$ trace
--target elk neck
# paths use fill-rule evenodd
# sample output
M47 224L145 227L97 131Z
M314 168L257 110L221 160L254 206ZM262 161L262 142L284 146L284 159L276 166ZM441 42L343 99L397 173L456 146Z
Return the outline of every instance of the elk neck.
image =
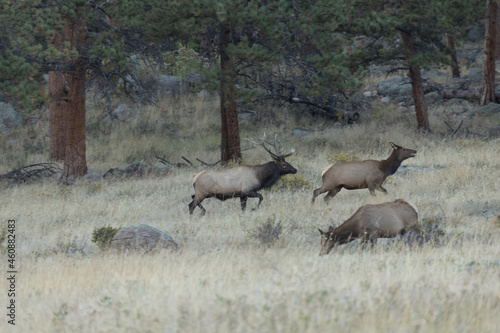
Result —
M274 162L268 162L268 163L261 165L256 166L256 176L260 182L260 183L264 189L273 185L278 181L280 177L280 173L278 165Z
M340 226L334 229L332 233L332 237L335 243L340 244L338 245L348 243L350 239L354 236L355 233L352 225L344 223Z
M395 149L393 151L389 157L385 160L380 161L380 167L379 167L384 173L385 177L395 174L402 162L403 161L398 159Z

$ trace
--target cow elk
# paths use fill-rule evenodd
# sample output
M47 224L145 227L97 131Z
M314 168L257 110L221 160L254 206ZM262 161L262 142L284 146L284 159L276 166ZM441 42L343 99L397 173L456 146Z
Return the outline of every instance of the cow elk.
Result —
M359 238L365 243L369 240L373 246L376 242L378 238L391 238L403 233L418 221L418 211L415 205L403 199L398 199L392 202L387 202L379 204L368 204L361 207L350 218L337 228L330 227L327 232L318 229L321 235L321 245L320 256L327 254L331 251L334 246L344 244Z
M393 150L390 156L385 160L367 160L338 164L333 164L323 169L322 176L322 186L313 192L312 203L313 205L317 196L323 193L328 192L324 199L326 203L332 198L343 188L348 190L352 190L368 188L371 195L375 196L375 189L386 194L387 190L381 186L386 178L396 172L403 161L416 155L417 150L408 149L390 142L391 146Z
M201 210L204 215L206 211L201 203L204 199L213 197L222 200L239 197L242 210L245 210L248 198L259 198L257 208L259 207L263 199L262 195L257 192L263 188L269 188L276 183L282 175L289 174L294 174L298 171L284 159L294 153L282 154L281 148L276 146L276 137L273 145L264 138L260 144L271 156L273 161L260 165L244 165L222 170L205 170L194 175L193 182L195 193L192 197L193 201L189 205L189 212L191 215L197 205ZM274 147L276 153L271 152L266 146L266 143Z

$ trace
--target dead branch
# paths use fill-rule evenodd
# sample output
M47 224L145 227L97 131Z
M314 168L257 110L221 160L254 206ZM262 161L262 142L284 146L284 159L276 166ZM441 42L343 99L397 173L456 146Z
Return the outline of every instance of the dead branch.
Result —
M63 172L62 168L58 165L54 163L39 163L26 166L20 167L0 176L0 179L7 179L16 182L20 183L24 183L48 177L52 177L54 174Z

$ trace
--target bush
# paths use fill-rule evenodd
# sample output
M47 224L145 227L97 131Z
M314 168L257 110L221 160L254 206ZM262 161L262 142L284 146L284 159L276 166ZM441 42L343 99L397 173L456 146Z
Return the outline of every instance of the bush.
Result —
M262 244L266 245L270 245L274 243L279 237L282 232L283 228L282 229L281 221L276 221L274 217L272 218L268 218L267 221L262 223L254 229L251 233L252 236L259 240Z
M282 176L273 188L273 189L280 190L282 189L287 190L293 190L306 188L310 188L310 182L306 179L303 177L299 175L293 175L289 174L289 175Z
M110 244L111 241L120 228L114 228L110 226L105 226L107 227L95 228L94 229L92 235L92 242L96 243L101 250L106 250Z

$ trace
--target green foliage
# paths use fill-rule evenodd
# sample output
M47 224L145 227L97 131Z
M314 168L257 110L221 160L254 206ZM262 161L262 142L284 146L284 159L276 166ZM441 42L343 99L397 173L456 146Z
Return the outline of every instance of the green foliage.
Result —
M108 247L111 241L120 228L114 228L110 226L105 226L107 227L95 228L94 229L92 235L92 242L97 244L96 245L102 250L106 250Z
M355 155L348 153L342 153L338 154L335 154L331 156L328 158L328 162L333 163L339 164L351 162L359 161L359 157Z
M292 190L309 189L311 186L309 180L305 179L303 176L297 175L288 174L281 177L280 178L278 182L272 187L272 189L281 190Z

